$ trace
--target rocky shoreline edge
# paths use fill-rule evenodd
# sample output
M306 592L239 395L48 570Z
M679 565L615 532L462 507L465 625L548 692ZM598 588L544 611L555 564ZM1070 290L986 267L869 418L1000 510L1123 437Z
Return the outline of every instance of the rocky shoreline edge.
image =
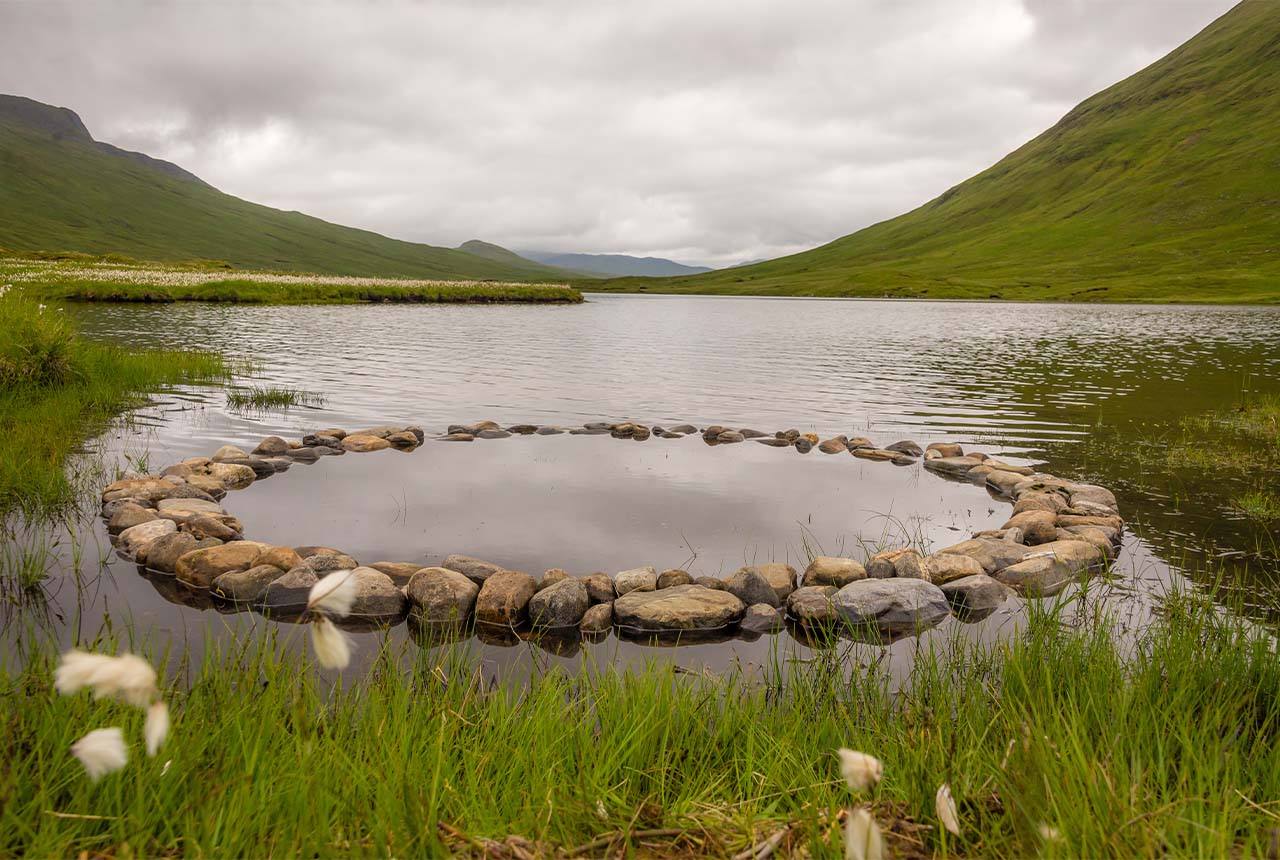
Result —
M918 444L907 439L880 448L864 437L839 435L825 440L793 429L768 434L748 428L643 425L635 422L592 422L579 427L521 424L505 427L488 421L451 427L429 438L420 426L383 425L349 433L339 428L320 429L296 441L269 435L248 452L227 444L208 457L189 458L152 474L126 476L103 488L101 513L118 554L135 563L174 602L233 611L255 610L281 621L305 620L306 594L318 579L336 570L353 570L359 591L347 626L366 627L409 621L415 635L434 641L473 633L486 642L509 643L528 637L574 642L617 635L659 643L758 636L788 630L807 641L841 634L883 643L933 627L952 614L969 622L988 616L1014 593L1030 599L1050 596L1107 565L1116 555L1125 527L1114 495L1107 489L1004 462L953 443ZM926 555L913 548L887 550L863 559L816 556L802 572L782 562L745 566L724 579L646 567L576 577L557 567L538 577L462 554L447 555L437 567L389 560L362 564L336 547L280 546L244 539L245 527L219 503L227 495L299 464L312 464L324 457L391 449L412 452L429 440L459 442L561 433L611 436L636 441L699 434L708 446L752 442L806 454L814 450L901 465L918 463L937 476L984 486L991 497L1013 505L1009 520L1002 526Z

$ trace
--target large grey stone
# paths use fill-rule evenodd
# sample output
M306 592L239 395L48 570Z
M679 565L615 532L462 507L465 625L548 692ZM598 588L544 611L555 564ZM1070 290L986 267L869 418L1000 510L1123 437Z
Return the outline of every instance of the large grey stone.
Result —
M613 627L613 603L597 603L588 608L581 620L579 629L585 634L596 634L605 633Z
M274 565L256 565L244 571L229 572L216 577L210 585L211 592L226 599L243 603L255 603L261 600L271 584L286 574Z
M108 521L108 532L112 535L117 535L134 526L153 521L159 519L155 510L140 505L134 502L127 502L122 505L117 506Z
M832 599L839 589L834 586L804 586L794 591L787 599L787 608L789 615L804 627L827 627L835 624L840 619Z
M174 533L177 529L176 523L166 519L158 519L138 524L124 530L117 535L117 545L126 556L135 557L141 549L164 535Z
M579 624L590 604L587 588L581 580L571 578L560 581L538 591L529 601L528 613L531 623L536 627L557 629L575 627Z
M833 585L840 587L867 576L867 571L861 563L853 559L836 557L818 556L807 566L802 579L802 586Z
M920 579L896 578L892 579L869 579L852 582L840 589L832 599L837 611L846 622L856 628L877 628L883 635L915 632L934 626L950 614L950 606L944 594L937 586Z
M613 576L616 592L619 597L633 591L654 591L657 586L657 570L650 566L621 571Z
M1010 593L1006 586L986 574L976 574L947 582L939 587L953 605L964 612L966 618L974 618L992 611L1006 601Z
M480 587L468 577L459 572L441 567L423 568L413 575L405 589L406 595L411 605L411 612L417 620L436 625L464 626L471 618Z
M1104 555L1098 547L1085 540L1062 540L1040 545L1033 552L1017 563L997 571L994 575L999 581L1030 597L1050 596L1059 592L1068 584L1104 562Z
M199 538L185 532L174 532L155 539L147 549L145 563L148 568L167 573L174 573L179 558L189 552L196 551Z
M937 586L962 578L985 573L983 566L976 560L969 556L947 553L940 553L924 558L925 569L928 573L928 580Z
M441 567L459 572L466 576L478 585L482 586L489 577L504 570L502 566L461 554L451 554L442 561Z
M895 550L887 550L876 554L869 559L866 566L867 575L872 578L883 579L898 577L929 580L929 574L925 566L923 556L914 548L903 548Z
M659 591L633 591L618 598L613 605L615 622L620 626L643 632L673 632L720 629L736 623L747 609L740 599L726 591L717 591L696 585L677 586Z
M985 538L974 538L939 550L938 554L951 553L971 557L979 563L987 574L992 575L997 571L1016 563L1035 552L1035 548L1010 541Z
M785 618L782 611L775 606L763 602L748 606L740 622L740 629L743 633L760 635L780 631L785 625Z
M589 575L582 580L588 592L590 604L595 605L603 603L612 603L617 595L612 578L602 572L597 572Z
M743 567L730 576L724 584L727 591L737 597L746 605L764 604L773 607L779 606L781 602L773 587L755 567Z

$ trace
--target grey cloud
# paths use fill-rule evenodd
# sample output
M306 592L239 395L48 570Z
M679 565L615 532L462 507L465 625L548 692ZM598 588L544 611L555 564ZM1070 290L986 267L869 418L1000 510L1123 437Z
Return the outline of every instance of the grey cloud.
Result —
M912 208L994 161L1053 122L1079 100L1158 58L1230 7L1228 0L946 0L779 3L758 2L650 3L223 3L218 2L0 2L0 78L5 89L77 110L98 138L175 161L232 194L401 237L445 245L479 237L517 248L661 255L715 265L794 252Z

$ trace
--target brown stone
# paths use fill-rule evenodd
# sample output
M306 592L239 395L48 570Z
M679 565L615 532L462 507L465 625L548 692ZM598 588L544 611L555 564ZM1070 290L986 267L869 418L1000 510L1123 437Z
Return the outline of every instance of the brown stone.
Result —
M475 612L478 621L489 624L509 626L516 626L526 620L529 601L537 591L537 582L532 576L520 572L503 570L486 577L476 599Z
M216 577L228 572L246 570L254 566L257 558L268 545L251 541L237 541L219 546L195 550L179 557L175 565L175 572L179 580L192 587L207 588Z
M818 556L807 566L802 579L802 586L831 585L841 587L853 581L865 578L867 574L865 567L856 560L845 558Z
M1015 528L1020 529L1023 535L1024 542L1029 545L1048 543L1056 539L1056 525L1057 515L1051 511L1043 510L1032 510L1016 514L1003 525L1004 529Z
M348 436L341 440L342 445L345 450L352 452L369 452L381 450L391 447L391 443L384 438L372 435L363 434Z

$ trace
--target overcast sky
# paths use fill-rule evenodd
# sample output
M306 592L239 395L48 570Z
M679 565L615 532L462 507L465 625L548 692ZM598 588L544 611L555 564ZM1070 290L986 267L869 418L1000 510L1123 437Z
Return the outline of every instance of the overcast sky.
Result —
M926 0L575 2L112 2L108 0L0 0L0 90L71 108L80 114L96 138L177 162L230 194L415 241L451 246L477 236L512 248L653 255L714 266L809 248L923 203L1048 127L1077 102L1167 53L1233 5L1231 0Z

